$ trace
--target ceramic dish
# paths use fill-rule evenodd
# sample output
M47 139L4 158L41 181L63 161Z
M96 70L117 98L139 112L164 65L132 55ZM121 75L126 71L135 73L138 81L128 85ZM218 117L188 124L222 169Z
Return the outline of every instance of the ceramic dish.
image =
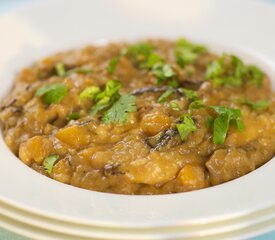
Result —
M123 236L131 238L155 238L160 236L171 237L208 237L220 234L234 234L239 237L258 234L273 228L274 224L275 190L273 186L275 179L274 171L275 163L274 159L252 173L233 181L212 188L186 193L157 196L129 196L108 194L89 191L62 184L40 175L20 162L10 151L0 137L0 199L3 203L0 207L3 221L2 226L14 231L10 226L18 226L18 233L31 237L27 232L27 226L32 226L36 229L42 229L61 234L97 237L97 230L111 233L100 237L114 238ZM0 18L0 35L4 36L0 48L0 80L1 84L0 99L8 92L14 75L19 69L44 56L57 51L97 42L101 39L114 39L131 40L143 38L147 36L160 36L166 38L175 38L181 36L191 37L209 46L213 51L224 51L237 54L246 62L258 64L271 78L274 90L275 82L275 53L271 43L275 40L269 28L275 24L275 10L267 5L251 1L194 1L194 6L188 1L174 1L172 5L170 0L159 3L160 9L165 8L171 12L164 22L155 9L149 15L143 1L129 5L127 1L80 1L68 1L59 0L44 2ZM187 14L185 18L177 17L179 13L175 4L183 9L195 9L193 15ZM265 37L255 36L254 27L260 30L260 35ZM66 14L60 18L60 13L66 5ZM255 12L267 18L255 18ZM56 221L56 227L50 225L51 221ZM244 21L242 11L246 11L246 18ZM83 27L89 25L90 31ZM245 7L250 3L250 9ZM143 17L137 14L143 12ZM225 15L224 9L228 10Z

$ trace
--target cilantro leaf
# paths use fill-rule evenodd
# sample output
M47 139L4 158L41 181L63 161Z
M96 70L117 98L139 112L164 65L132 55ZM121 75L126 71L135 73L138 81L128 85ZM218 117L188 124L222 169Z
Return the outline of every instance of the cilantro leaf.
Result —
M114 73L114 72L119 61L119 57L114 57L109 61L107 69L107 72L110 74Z
M191 49L178 48L175 52L177 64L181 67L183 68L185 65L193 63L198 57L198 54L194 53Z
M48 174L52 173L52 170L54 165L59 158L59 156L57 155L53 155L48 157L43 161L43 165L45 170Z
M191 100L193 100L191 101L197 100L199 99L198 94L196 91L189 89L183 88L179 89L182 91L185 96L186 97Z
M254 102L248 99L244 100L244 103L249 106L254 110L263 110L267 108L268 108L268 107L271 103L271 101L269 100L260 100L256 102Z
M146 64L145 63L146 68L151 69L153 68L155 64L163 62L163 60L160 56L155 53L151 53L148 57Z
M156 63L153 67L153 69L152 70L154 75L155 75L157 79L157 83L160 84L164 82L166 80L170 79L176 75L175 71L173 69L170 64L164 63Z
M198 58L199 54L206 52L206 48L204 46L200 45L194 44L185 39L181 38L176 42L175 53L176 60L178 65L183 68L185 65L193 63L197 58Z
M118 80L110 80L108 81L107 82L105 88L104 95L111 97L116 94L118 94L118 93L122 86L122 83Z
M180 137L182 141L186 141L190 133L191 133L197 130L197 127L190 115L185 115L181 116L181 120L184 122L176 124L177 129L180 135Z
M65 68L65 64L61 62L58 62L55 66L55 68L57 75L61 77L65 76L66 72Z
M229 125L230 119L228 114L222 113L223 114L219 114L219 115L214 121L214 133L213 140L215 144L222 144L226 141L225 140L229 127Z
M120 81L116 80L108 80L105 86L105 90L100 92L95 95L94 100L96 103L92 108L90 112L91 115L95 115L98 112L111 106L120 96L119 91L122 86L122 84Z
M76 120L80 118L80 113L76 112L74 112L70 114L67 116L68 121L69 120Z
M93 72L92 71L92 69L88 67L78 67L71 69L67 71L66 70L65 64L61 62L58 62L55 66L55 68L57 75L61 77L65 77L71 74L76 73L81 73L85 74Z
M177 111L181 110L180 109L176 100L172 100L170 103L170 108L171 106L172 110Z
M240 78L228 76L224 77L221 77L213 78L212 83L213 81L214 86L219 86L223 85L228 86L232 86L237 87L242 85L243 83L242 79Z
M198 99L194 100L194 101L190 103L189 108L190 110L197 109L205 108L206 106L203 102L203 100L201 99Z
M179 84L175 79L169 79L167 83L168 85L169 86L175 88L176 88L180 85Z
M230 123L235 123L236 126L239 131L243 131L244 129L244 123L242 117L242 115L240 109L228 108L229 107L219 106L213 106L211 107L218 115L214 121L214 133L213 140L215 144L223 144L225 141L226 136L230 125Z
M100 111L106 109L111 106L113 102L111 98L112 97L105 96L103 97L92 107L90 111L90 115L95 115Z
M90 86L86 88L81 92L79 96L81 101L83 102L87 99L94 102L94 104L92 108L91 109L90 114L93 115L97 114L98 112L111 106L120 96L119 91L122 86L121 82L117 80L108 80L106 83L105 88L102 92L99 87L95 86Z
M208 129L211 128L214 123L214 118L212 117L208 117L205 122L205 125Z
M85 99L94 100L94 99L99 92L100 92L100 88L96 86L91 86L86 88L80 93L80 95L79 96L81 101L84 101Z
M152 52L153 51L153 47L151 44L145 43L139 43L129 46L126 52L126 55L130 56L133 60L139 64L142 62L148 61L147 60L149 56Z
M207 67L206 74L206 79L214 79L222 75L224 71L223 65L222 64L220 60L216 60L218 61L214 61L210 63Z
M235 71L234 73L234 77L238 78L242 78L246 75L247 71L247 69L242 60L236 56L235 55L231 55L231 59L234 71Z
M223 54L220 58L215 61L211 62L207 67L206 74L206 79L212 80L213 84L216 86L223 86L221 85L230 86L239 86L243 84L246 71L245 65L243 63L239 58L234 55L229 55Z
M112 106L109 110L105 112L103 116L102 121L107 124L114 123L123 123L127 122L128 118L128 113L137 111L136 103L136 99L135 96L129 95L122 95Z
M199 97L197 92L193 90L189 89L181 88L180 90L184 93L185 97L187 97L190 101L191 99L191 103L189 105L189 110L204 108L205 106L205 104L204 104L202 99L200 98Z
M249 65L248 67L247 65L247 72L248 78L250 78L251 83L252 83L259 87L262 85L262 80L264 76L264 73L257 67L253 65Z
M171 89L166 90L158 99L158 102L161 103L166 102L168 98L173 92L173 90Z
M252 65L246 66L241 59L234 55L223 54L220 58L208 64L205 76L207 79L212 81L215 86L229 86L238 87L247 82L250 82L258 86L260 86L264 75L262 71L255 66Z
M52 84L40 87L36 92L34 96L41 97L41 95L44 102L44 103L49 104L54 103L58 103L67 95L68 91L68 90L67 86L61 83L55 83L53 84Z

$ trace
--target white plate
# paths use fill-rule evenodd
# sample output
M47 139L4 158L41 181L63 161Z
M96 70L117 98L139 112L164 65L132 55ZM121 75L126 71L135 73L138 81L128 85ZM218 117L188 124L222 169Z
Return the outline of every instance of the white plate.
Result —
M73 223L71 224L42 216L16 208L4 203L0 203L0 226L8 227L8 229L21 234L28 237L33 237L33 233L38 231L34 229L40 229L38 232L41 235L35 239L52 239L52 233L77 237L97 239L144 239L156 239L160 234L163 239L173 238L204 239L231 239L242 234L242 236L251 236L251 234L260 233L274 228L275 224L275 207L252 213L247 216L233 220L225 221L214 224L203 224L195 226L171 228L169 229L158 229L152 228L144 230L145 229L116 229L90 226ZM14 221L21 224L11 224L10 221ZM269 212L273 213L273 216L265 213ZM28 227L21 227L22 224ZM59 239L55 234L55 239ZM249 226L246 224L249 222Z
M13 77L18 70L46 54L50 54L57 50L73 47L103 39L131 39L158 36L172 38L185 36L205 42L215 42L225 46L230 45L232 50L236 52L248 61L256 63L265 69L275 83L274 63L275 57L275 36L271 30L275 25L275 9L269 5L249 0L240 1L234 0L200 0L191 1L169 0L155 1L97 0L50 0L29 7L0 18L0 80L1 84L0 98L6 94L12 83ZM239 227L243 228L247 225L273 218L274 212L265 210L275 205L275 189L273 185L275 178L273 171L275 167L275 160L271 161L259 169L237 180L218 186L194 192L159 196L127 196L93 192L62 184L45 177L28 168L12 155L1 137L0 142L0 199L14 206L42 216L53 218L64 222L111 228L139 228L143 231L152 227L168 229L199 226L196 235L200 236L204 234L202 226L222 223L228 221L235 221L240 223ZM255 213L256 218L249 218L251 213ZM263 216L257 215L261 209ZM260 230L268 230L263 225Z

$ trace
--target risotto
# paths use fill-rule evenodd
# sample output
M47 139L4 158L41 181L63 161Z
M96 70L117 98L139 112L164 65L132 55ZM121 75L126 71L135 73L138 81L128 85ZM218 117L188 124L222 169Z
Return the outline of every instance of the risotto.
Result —
M164 194L191 191L223 183L240 177L256 169L274 157L275 151L275 103L268 76L257 67L243 62L240 58L229 53L218 55L212 53L204 46L182 39L171 41L155 39L134 43L113 43L103 46L89 46L82 49L63 52L47 57L22 70L18 75L11 91L0 103L0 121L5 142L11 150L22 162L40 173L63 183L96 191L124 194Z

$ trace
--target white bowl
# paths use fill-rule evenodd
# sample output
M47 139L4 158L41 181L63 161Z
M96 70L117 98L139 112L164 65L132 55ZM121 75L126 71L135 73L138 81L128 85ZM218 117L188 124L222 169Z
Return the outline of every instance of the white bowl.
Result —
M26 223L36 228L45 229L60 234L115 238L119 239L142 238L156 238L160 236L172 237L233 236L247 236L273 229L275 218L275 188L273 188L275 163L274 159L251 173L236 180L210 188L192 192L167 195L141 196L116 195L85 190L57 182L42 175L27 167L12 154L0 137L0 213L12 221L16 220L23 230ZM0 46L0 99L6 95L11 87L14 75L20 68L28 65L33 61L56 51L80 46L84 43L104 43L108 39L132 40L139 38L160 36L166 38L173 38L187 35L209 46L214 51L235 53L248 62L260 66L269 76L275 86L275 52L271 44L271 40L275 41L275 37L266 26L275 23L275 10L266 5L251 1L194 1L194 5L188 1L162 1L157 4L173 12L164 20L159 15L159 11L151 11L151 16L147 11L144 2L133 1L131 6L124 0L79 1L51 0L27 8L0 18L0 35L3 41ZM255 33L252 26L260 27L261 33L265 38L253 37ZM187 14L185 18L177 17L179 7ZM255 11L265 17L254 19ZM8 229L8 219L1 223ZM171 6L172 2L179 4L177 8ZM66 5L66 14L60 16ZM246 10L245 22L242 13ZM190 14L193 6L197 10ZM240 12L234 12L237 5ZM249 2L250 10L245 7ZM86 30L90 25L91 31ZM142 12L143 18L139 17ZM227 12L222 11L226 8Z

